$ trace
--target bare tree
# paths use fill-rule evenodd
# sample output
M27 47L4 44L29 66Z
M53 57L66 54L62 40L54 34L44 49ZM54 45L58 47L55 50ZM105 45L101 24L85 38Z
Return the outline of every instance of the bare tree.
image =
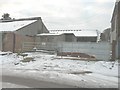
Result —
M10 14L6 13L5 12L2 16L1 20L11 20Z

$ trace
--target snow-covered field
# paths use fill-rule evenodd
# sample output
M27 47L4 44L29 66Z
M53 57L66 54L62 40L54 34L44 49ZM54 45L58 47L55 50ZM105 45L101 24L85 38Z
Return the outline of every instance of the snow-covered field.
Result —
M39 52L25 53L29 55L25 57L30 57L34 58L34 61L26 62L21 62L22 59L23 61L23 57L21 56L17 56L17 54L13 53L14 54L1 55L2 54L7 53L5 52L0 52L0 66L1 64L3 71L4 69L8 70L13 71L11 72L22 74L38 79L39 77L45 79L43 80L48 80L54 82L62 83L66 83L69 85L73 85L79 87L96 88L117 88L118 86L118 68L119 64L118 61L113 62L103 61L86 61L78 60L62 59L58 59L56 55L52 55L44 53Z

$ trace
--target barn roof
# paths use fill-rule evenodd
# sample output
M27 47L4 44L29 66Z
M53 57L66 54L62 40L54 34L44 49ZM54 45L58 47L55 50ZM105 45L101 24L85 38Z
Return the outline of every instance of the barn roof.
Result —
M22 20L24 21L19 21L5 22L0 22L0 31L13 31L17 30L21 28L34 22L38 20Z
M43 33L41 34L37 34L37 36L55 36L60 35L62 34L56 33Z
M94 35L94 37L98 36L98 31L96 30L50 30L50 33L59 34L69 33L73 33L76 37L93 37Z

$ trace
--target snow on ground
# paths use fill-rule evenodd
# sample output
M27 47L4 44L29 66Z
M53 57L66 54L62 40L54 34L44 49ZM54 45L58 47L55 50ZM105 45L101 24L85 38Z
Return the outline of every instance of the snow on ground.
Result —
M29 88L29 87L21 85L18 85L10 83L6 83L2 82L2 88Z
M56 55L50 55L45 53L35 52L33 53L25 53L29 55L26 57L33 57L35 61L25 62L27 63L19 61L23 59L23 57L21 56L17 56L17 54L13 53L15 54L0 55L0 59L1 63L3 69L7 69L12 70L16 72L21 72L25 74L34 76L35 78L40 77L44 78L45 79L49 79L53 81L57 81L58 83L58 80L62 82L71 84L79 87L81 85L84 87L92 87L93 85L89 84L93 82L95 87L118 87L118 61L113 62L103 61L86 61L76 60L62 59L58 59L57 60Z

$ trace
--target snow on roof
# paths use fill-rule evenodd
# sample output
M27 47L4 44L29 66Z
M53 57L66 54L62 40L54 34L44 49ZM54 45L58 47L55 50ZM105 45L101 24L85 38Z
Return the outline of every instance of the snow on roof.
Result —
M13 31L17 30L21 28L34 22L38 20L27 20L25 21L19 21L5 22L0 22L0 31Z
M98 35L96 30L51 30L50 33L60 34L67 33L72 33L77 37L84 37L88 36L89 37L98 36Z
M79 32L75 32L74 35L79 37L80 36L98 36L96 31L81 31Z
M41 34L37 34L37 36L53 36L60 35L62 34L56 33L43 33Z

